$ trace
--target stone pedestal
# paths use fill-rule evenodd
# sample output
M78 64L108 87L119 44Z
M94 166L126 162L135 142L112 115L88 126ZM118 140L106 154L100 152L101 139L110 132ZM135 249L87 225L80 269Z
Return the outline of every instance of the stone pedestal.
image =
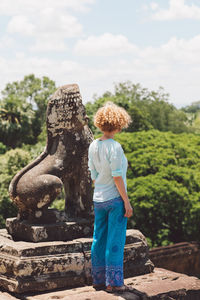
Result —
M22 221L17 218L10 218L6 219L6 226L8 233L12 236L14 240L21 240L29 242L59 241L70 241L77 238L83 237L87 237L92 236L93 230L93 220L81 219L76 218L76 221L68 220L64 212L53 209L49 209L44 211L42 215L31 221Z
M81 238L70 241L62 242L61 241L33 243L29 242L13 241L11 236L6 233L6 230L0 230L0 286L10 292L22 293L27 292L45 291L57 288L69 288L82 286L91 284L91 268L90 253L92 238ZM154 267L148 256L149 250L146 240L140 231L136 230L127 230L127 235L124 256L124 274L125 278L138 275L145 274L152 272Z

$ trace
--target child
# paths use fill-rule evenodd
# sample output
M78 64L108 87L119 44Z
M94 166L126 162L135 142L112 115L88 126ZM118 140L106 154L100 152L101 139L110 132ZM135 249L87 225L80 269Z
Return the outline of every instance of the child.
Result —
M127 195L126 175L127 167L127 161L120 143L114 140L115 134L128 126L131 122L131 118L125 110L111 102L108 102L96 112L94 119L94 125L100 129L103 134L100 138L95 140L90 144L89 151L89 159L88 163L94 185L94 192L93 197L95 218L93 240L91 251L92 270L93 286L97 289L102 288L106 286L106 291L111 292L123 292L131 289L124 285L123 270L123 262L124 248L126 237L127 218L132 216L133 211Z

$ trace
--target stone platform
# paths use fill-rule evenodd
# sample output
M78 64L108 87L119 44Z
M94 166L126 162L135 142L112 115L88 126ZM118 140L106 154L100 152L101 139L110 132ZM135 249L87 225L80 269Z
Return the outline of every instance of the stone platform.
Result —
M59 211L56 209L48 209L44 212L38 211L42 214L39 214L30 221L22 221L17 218L18 217L6 219L6 226L8 233L12 236L14 240L21 240L29 242L59 241L70 241L77 238L83 237L87 237L92 236L93 232L93 218L89 218L91 220L76 218L76 221L70 220L65 215L64 211Z
M92 238L82 238L64 242L60 241L33 243L29 242L13 241L10 235L8 235L6 230L0 230L0 287L10 292L21 293L29 291L46 291L58 288L69 288L78 287L91 284L91 250ZM148 256L149 250L145 237L139 230L127 230L127 235L124 256L124 274L125 278L138 275L152 272L154 267Z
M121 300L125 299L129 300L160 300L158 299L167 300L200 300L200 281L198 278L160 268L154 268L153 272L148 274L132 277L125 280L125 284L129 285L134 288L133 292L128 292L121 294L109 294L103 290L99 291L95 291L92 286L86 286L77 288L57 290L45 293L33 293L35 294L28 293L20 295L20 299L25 300L53 300L57 299L64 300ZM17 300L19 296L15 296L5 292L0 292L0 300Z

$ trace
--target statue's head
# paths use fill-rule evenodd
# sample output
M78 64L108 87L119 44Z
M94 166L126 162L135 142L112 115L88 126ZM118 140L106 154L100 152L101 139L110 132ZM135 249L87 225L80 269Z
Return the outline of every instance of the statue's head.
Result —
M51 131L52 137L62 133L65 128L69 131L79 130L83 128L84 126L88 124L88 118L86 114L85 108L82 103L82 99L80 93L79 88L77 84L72 84L68 85L65 85L61 87L53 94L48 103L47 114L47 128L50 133Z

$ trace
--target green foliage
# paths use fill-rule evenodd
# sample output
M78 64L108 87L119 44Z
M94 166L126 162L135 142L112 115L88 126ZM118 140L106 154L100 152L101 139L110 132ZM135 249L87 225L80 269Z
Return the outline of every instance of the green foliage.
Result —
M200 111L200 101L195 101L197 102L194 102L190 105L182 108L183 111L190 113L195 113L199 111Z
M7 147L1 142L0 143L0 155L5 153L7 151Z
M182 108L181 110L185 113L186 113L188 119L188 123L189 123L193 131L194 132L199 134L200 132L200 101L195 101L197 102L194 102L190 105Z
M90 102L86 103L86 110L90 120L89 123L90 127L96 135L99 131L94 127L93 122L93 117L98 108L102 106L106 101L111 101L122 107L127 110L131 117L133 121L129 127L126 131L131 132L154 129L157 129L161 131L171 131L175 133L188 132L192 130L189 126L188 118L186 113L180 110L176 109L173 105L168 102L169 96L161 87L156 91L150 91L146 88L142 88L139 84L134 84L128 81L128 82L116 84L114 93L106 92L102 97L95 99L94 103Z
M25 76L23 80L18 82L9 83L2 92L3 98L0 103L0 114L1 118L0 125L0 139L5 145L13 148L18 147L22 145L22 143L29 144L36 144L38 135L41 133L45 120L46 110L47 104L49 97L56 89L55 82L51 80L47 77L40 78L36 78L32 73L31 75Z
M24 143L33 143L34 141L33 130L32 126L34 119L34 112L31 108L31 105L13 95L8 97L9 98L4 98L0 103L0 113L1 117L0 126L0 137L4 144L8 146L13 148L21 145L22 137Z
M54 200L55 201L51 204L51 208L54 208L58 210L63 211L65 210L65 203L64 196L62 199L58 199Z
M31 156L31 161L38 157L44 150L45 148L46 142L45 140L43 141L39 141L37 144L33 145L27 145L23 144L22 147L23 150L29 152L30 158Z
M15 149L13 150L7 151L4 155L0 155L0 209L0 228L4 227L5 225L5 219L9 217L16 216L17 212L17 210L15 206L11 201L9 197L8 189L9 185L10 182L16 173L20 170L26 165L28 164L31 158L29 153L28 152L21 149Z
M155 130L146 132L128 133L122 133L117 136L117 140L122 144L129 163L127 184L129 197L133 207L133 216L129 221L129 227L133 226L141 230L148 239L149 243L153 247L177 242L195 240L200 240L200 155L200 143L198 135L184 133L179 135L168 132L163 133Z
M194 132L199 134L200 132L200 110L199 110L194 113L187 113L191 128L192 128Z

